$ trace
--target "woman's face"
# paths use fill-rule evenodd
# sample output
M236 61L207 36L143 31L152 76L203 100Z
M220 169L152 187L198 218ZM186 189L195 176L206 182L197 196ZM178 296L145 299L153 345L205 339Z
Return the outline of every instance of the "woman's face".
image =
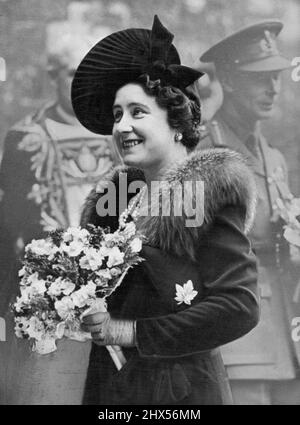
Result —
M167 118L167 111L158 105L155 98L146 94L142 87L137 84L131 83L122 87L117 91L113 107L114 122L113 131L113 136L125 164L138 167L144 169L163 166L171 160L176 145L174 141L175 130L170 127Z

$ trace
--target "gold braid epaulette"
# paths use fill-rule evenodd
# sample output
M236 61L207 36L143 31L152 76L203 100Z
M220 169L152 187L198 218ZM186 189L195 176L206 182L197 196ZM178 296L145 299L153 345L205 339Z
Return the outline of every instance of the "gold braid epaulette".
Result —
M34 126L42 122L46 116L46 111L52 107L55 103L52 101L47 103L41 108L35 112L26 116L26 117L16 123L11 127L10 131L25 132L23 133L31 132Z

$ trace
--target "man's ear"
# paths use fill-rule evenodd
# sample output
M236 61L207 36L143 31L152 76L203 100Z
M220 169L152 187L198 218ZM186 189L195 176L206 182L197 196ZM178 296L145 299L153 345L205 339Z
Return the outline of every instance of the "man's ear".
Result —
M47 71L49 76L52 81L55 81L57 78L58 74L58 70L56 69L48 69Z
M234 74L230 72L226 72L220 71L218 73L218 78L221 83L223 90L226 93L232 93L234 90L234 77L233 79Z

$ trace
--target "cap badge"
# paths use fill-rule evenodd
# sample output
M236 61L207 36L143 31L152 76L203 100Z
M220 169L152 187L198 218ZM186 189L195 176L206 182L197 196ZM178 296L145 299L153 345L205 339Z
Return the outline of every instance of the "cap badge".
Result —
M275 40L272 37L270 33L270 31L266 30L264 32L264 37L260 42L260 47L262 51L263 52L269 55L275 55L279 53L277 48Z

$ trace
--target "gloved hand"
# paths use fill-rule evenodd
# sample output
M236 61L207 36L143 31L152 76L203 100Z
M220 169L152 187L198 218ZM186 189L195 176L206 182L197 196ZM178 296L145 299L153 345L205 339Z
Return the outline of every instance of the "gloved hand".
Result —
M97 312L83 317L81 326L84 331L91 333L94 342L98 345L117 345L127 347L135 346L135 322L132 320L125 320L115 319L111 318L110 313L106 312Z

